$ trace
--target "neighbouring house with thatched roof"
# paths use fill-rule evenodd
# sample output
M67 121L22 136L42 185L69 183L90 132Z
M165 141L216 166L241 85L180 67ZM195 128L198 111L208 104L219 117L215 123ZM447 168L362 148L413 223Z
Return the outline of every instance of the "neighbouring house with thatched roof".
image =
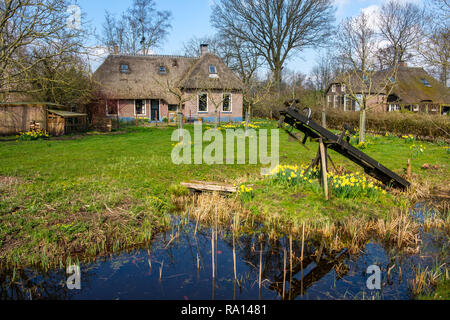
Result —
M242 121L243 103L242 82L223 62L220 58L209 52L207 45L202 45L200 56L195 58L180 56L158 55L122 55L117 53L109 55L103 63L94 73L94 79L99 85L100 104L104 107L104 116L126 120L145 118L151 121L161 121L169 116L169 112L176 112L180 107L186 119L196 119L201 118L206 121L211 121L215 118L216 108L221 120L230 121Z
M450 108L450 93L449 88L443 85L427 73L423 68L409 67L404 63L398 67L396 78L390 76L390 70L379 71L375 73L372 80L373 92L380 93L377 97L368 95L368 109L380 112L389 112L403 110L408 110L414 112L420 112L438 114L449 114ZM359 111L360 107L357 101L349 97L350 90L356 95L361 95L362 93L358 86L358 80L350 78L344 81L339 76L328 87L326 93L326 106L330 108L337 108L346 111Z

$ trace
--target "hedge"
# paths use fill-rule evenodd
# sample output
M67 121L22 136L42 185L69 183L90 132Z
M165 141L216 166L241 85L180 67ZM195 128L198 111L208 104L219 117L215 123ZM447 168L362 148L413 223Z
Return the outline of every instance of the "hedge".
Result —
M411 134L420 139L427 140L444 140L448 142L450 139L450 117L445 115L440 115L418 114L395 112L385 113L372 113L368 112L367 116L366 131L381 134L390 133L398 136ZM333 129L342 130L345 122L355 128L359 128L360 112L337 112L333 110L326 110L326 124L328 128ZM313 118L320 123L322 118L321 110L317 109L313 113Z

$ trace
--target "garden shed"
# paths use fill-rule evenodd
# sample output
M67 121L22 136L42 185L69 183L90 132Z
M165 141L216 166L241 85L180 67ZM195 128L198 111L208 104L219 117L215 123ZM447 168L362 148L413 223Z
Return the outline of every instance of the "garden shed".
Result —
M0 135L14 135L20 132L27 132L33 130L47 130L47 111L48 107L57 108L64 107L60 105L42 102L10 102L6 103L0 103Z
M48 131L50 135L58 136L72 133L77 132L81 132L86 131L87 127L87 114L60 110L49 109L47 119L48 117Z
M0 135L15 135L21 132L26 132L38 130L46 130L49 134L57 136L74 132L85 131L87 128L87 114L66 111L64 106L58 104L42 102L11 102L7 103L0 103Z

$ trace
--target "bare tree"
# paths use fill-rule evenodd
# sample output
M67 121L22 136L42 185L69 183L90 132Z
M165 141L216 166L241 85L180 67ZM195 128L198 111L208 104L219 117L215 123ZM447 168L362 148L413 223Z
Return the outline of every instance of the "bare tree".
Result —
M0 92L3 100L13 93L27 94L32 89L29 84L31 78L37 75L31 72L37 65L60 55L83 52L82 37L85 33L82 24L69 26L68 22L71 14L68 10L68 3L64 0L0 0ZM49 46L53 50L48 50Z
M114 46L118 45L120 53L129 54L149 54L152 48L159 46L166 37L171 26L170 21L172 14L168 11L157 11L154 0L134 0L132 5L127 11L122 14L120 19L116 19L113 15L106 11L105 16L105 21L103 25L103 34L100 40L102 44L108 48L110 52L114 52Z
M267 99L273 92L273 78L271 77L266 81L261 81L254 75L244 86L243 95L244 101L247 105L247 109L245 113L245 130L247 136L248 134L248 125L251 120L254 107Z
M257 70L261 65L261 60L256 50L248 43L244 43L243 41L233 37L229 37L226 35L220 35L208 36L200 38L194 37L184 43L184 54L187 56L198 56L200 44L208 44L209 51L220 57L225 64L246 84L255 74Z
M386 51L389 57L389 67L396 65L400 62L405 60L406 55L411 53L420 36L425 20L425 11L417 5L409 2L402 2L391 0L384 4L381 8L379 16L379 21L378 25L380 30L381 40L388 41L390 50Z
M337 74L337 70L338 68L336 64L336 60L332 52L327 50L326 52L320 55L316 61L316 65L312 68L310 76L311 81L315 90L321 91L323 95L328 86Z
M432 73L438 77L444 86L448 85L450 62L450 25L449 21L450 13L450 6L448 1L437 1L431 0L428 5L429 10L430 10L426 20L426 24L421 35L420 40L416 44L416 49L425 65L429 68Z
M179 129L183 129L183 118L184 106L186 102L190 101L196 97L198 93L197 89L189 92L181 88L178 81L169 79L161 80L155 79L158 85L162 92L169 92L170 96L176 99L177 103L177 124ZM179 142L183 141L183 134L182 130L179 130Z
M258 54L264 58L274 76L275 82L279 87L281 83L281 74L283 66L295 50L299 51L305 48L322 44L331 33L332 28L331 24L334 20L334 10L331 0L280 0L276 1L268 0L219 0L213 9L211 20L213 25L221 35L225 35L229 38L234 38L252 46Z
M199 56L200 52L200 45L204 44L208 44L209 51L215 54L221 58L227 64L226 58L223 54L223 48L222 44L220 40L217 36L213 36L195 37L195 36L183 43L183 51L185 56L191 57L195 57Z
M369 99L378 101L381 95L385 96L389 95L396 78L397 72L397 65L395 65L384 73L377 72L376 63L376 53L378 40L374 29L370 25L367 14L363 13L360 16L352 18L348 18L341 23L335 45L345 70L339 77L342 82L346 85L346 89L351 99L355 101L360 108L360 130L359 137L361 142L365 141L366 112L368 109Z
M245 42L239 39L240 38L230 37L226 35L220 35L221 42L224 49L223 55L226 57L227 64L230 69L235 72L246 86L254 77L262 62L257 50L253 47L251 43Z
M40 60L31 70L28 77L29 83L29 89L28 94L36 101L45 101L78 108L87 104L92 97L93 87L93 83L91 80L89 67L88 63L79 56L73 53L67 53L56 55L52 54L53 47L41 48L37 51L33 51L33 59ZM43 59L40 57L48 57Z

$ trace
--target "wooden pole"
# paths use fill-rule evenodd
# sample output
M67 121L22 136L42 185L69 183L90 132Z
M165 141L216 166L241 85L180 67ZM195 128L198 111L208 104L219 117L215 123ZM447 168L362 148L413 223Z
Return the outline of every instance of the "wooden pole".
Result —
M407 179L410 179L412 174L411 173L411 161L409 158L407 161Z
M328 194L328 188L327 169L327 165L326 148L324 144L322 139L320 139L319 148L320 148L321 162L321 167L323 182L323 186L325 195L325 199L328 200L329 199Z

